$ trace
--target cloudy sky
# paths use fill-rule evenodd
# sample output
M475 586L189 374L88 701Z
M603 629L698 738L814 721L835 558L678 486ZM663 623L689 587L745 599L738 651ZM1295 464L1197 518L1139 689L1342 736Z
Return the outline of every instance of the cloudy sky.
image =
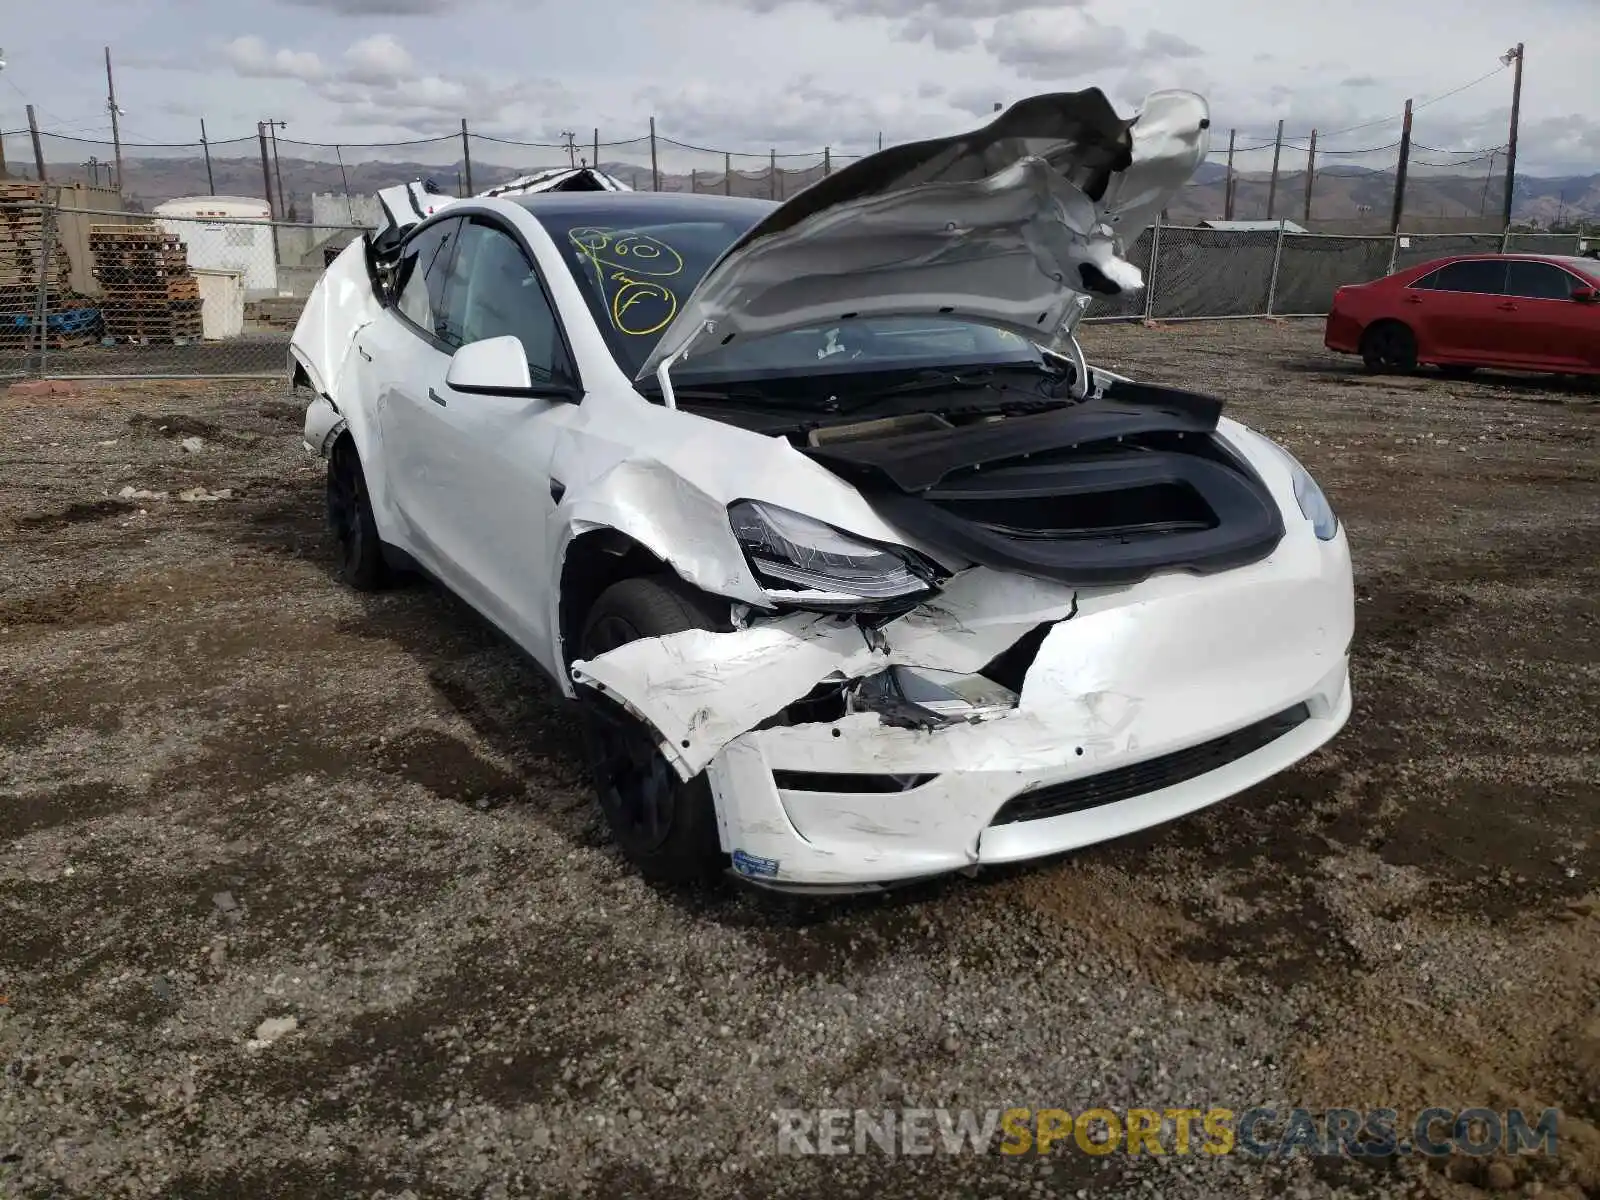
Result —
M171 0L146 6L119 0L77 0L70 21L7 22L0 86L0 129L18 130L31 101L44 127L85 137L107 136L102 46L112 47L125 141L194 141L203 116L213 139L250 134L263 116L287 120L283 136L314 141L372 142L449 133L466 117L477 132L535 141L559 141L562 129L608 141L643 133L652 114L664 136L733 151L853 149L962 127L994 104L1035 92L1099 85L1130 113L1152 87L1185 86L1208 95L1222 145L1231 126L1246 140L1265 140L1281 117L1291 135L1354 129L1322 143L1332 149L1380 145L1398 138L1398 113L1406 96L1430 102L1416 114L1416 140L1443 149L1504 143L1512 79L1497 57L1518 40L1527 43L1521 163L1534 173L1600 172L1600 0L1203 0L581 0L260 0L232 6L212 0ZM9 157L26 158L26 140L9 137ZM1454 95L1445 94L1490 72L1499 72Z

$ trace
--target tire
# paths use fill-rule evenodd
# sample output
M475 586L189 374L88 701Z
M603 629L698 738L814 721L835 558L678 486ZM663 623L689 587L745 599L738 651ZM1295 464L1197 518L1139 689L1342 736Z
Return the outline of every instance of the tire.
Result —
M585 699L584 730L598 804L615 841L627 859L647 878L669 884L705 883L722 874L727 863L719 842L714 799L705 773L684 782L657 748L657 740L646 726L608 700ZM667 575L623 580L604 591L588 612L579 640L579 657L589 659L640 638L658 637L695 629L729 630L727 614L718 612L714 602Z
M1417 364L1417 346L1415 336L1407 326L1395 321L1383 321L1369 327L1361 338L1360 351L1366 370L1370 373L1404 373L1414 370Z
M1476 365L1460 364L1445 364L1439 366L1440 373L1450 379L1466 379L1475 373L1477 369Z
M335 542L338 574L346 584L359 591L377 591L389 583L389 573L377 530L362 466L353 439L347 435L339 437L330 455L327 478L327 520Z

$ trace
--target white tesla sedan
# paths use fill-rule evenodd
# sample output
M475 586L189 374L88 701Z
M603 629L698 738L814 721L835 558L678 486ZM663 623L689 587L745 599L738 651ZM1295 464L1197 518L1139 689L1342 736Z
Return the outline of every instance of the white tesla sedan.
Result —
M348 583L371 589L397 566L421 567L502 629L582 705L600 806L622 851L650 876L680 881L726 870L774 889L849 890L1059 853L1191 813L1280 772L1331 738L1350 714L1351 563L1344 533L1315 482L1283 448L1222 415L1219 400L1088 368L1072 332L1090 298L1142 286L1123 251L1204 159L1210 120L1198 95L1158 92L1128 121L1095 90L1030 98L968 134L894 147L849 166L783 204L710 196L591 191L451 201L398 188L389 227L347 249L315 289L292 340L293 377L311 391L304 440L328 460L328 511Z

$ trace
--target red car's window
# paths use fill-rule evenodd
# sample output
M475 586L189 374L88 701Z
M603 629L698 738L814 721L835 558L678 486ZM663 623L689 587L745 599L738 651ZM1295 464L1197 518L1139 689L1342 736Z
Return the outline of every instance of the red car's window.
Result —
M1527 298L1569 300L1574 289L1585 285L1580 280L1557 267L1548 263L1514 260L1508 264L1505 290L1508 295Z
M1447 265L1439 271L1434 290L1482 294L1503 294L1506 273L1506 261L1497 259L1461 260Z

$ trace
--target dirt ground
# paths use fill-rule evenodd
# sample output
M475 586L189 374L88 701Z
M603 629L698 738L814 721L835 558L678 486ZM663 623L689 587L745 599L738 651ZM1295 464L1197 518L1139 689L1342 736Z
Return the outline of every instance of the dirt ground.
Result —
M1225 395L1232 413L1285 442L1320 479L1348 528L1359 573L1354 718L1331 746L1270 783L1178 823L1048 864L871 899L798 904L727 890L687 895L651 888L618 862L586 796L573 722L538 675L467 609L424 583L365 598L335 583L321 525L322 472L299 445L300 406L276 383L115 384L58 395L0 396L0 1197L1007 1196L1476 1196L1483 1190L1572 1199L1600 1196L1600 604L1600 403L1584 385L1508 377L1369 379L1323 351L1315 324L1232 322L1158 329L1095 327L1085 338L1091 358L1113 368ZM1284 1106L1562 1108L1558 1157L1432 1161L1034 1155L778 1156L773 1111L821 1107ZM123 487L168 493L167 499L118 499Z

